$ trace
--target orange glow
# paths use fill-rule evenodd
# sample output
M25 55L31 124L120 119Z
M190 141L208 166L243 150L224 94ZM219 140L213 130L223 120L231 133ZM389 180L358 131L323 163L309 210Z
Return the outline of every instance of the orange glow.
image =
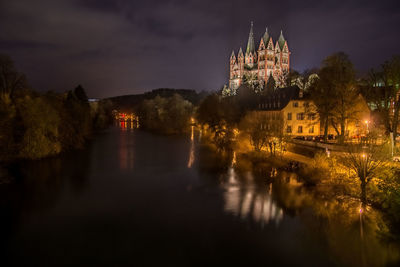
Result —
M189 168L191 168L193 164L195 159L194 150L195 146L194 148L194 126L191 126L191 139L190 137L191 143L189 157L188 163L187 166Z

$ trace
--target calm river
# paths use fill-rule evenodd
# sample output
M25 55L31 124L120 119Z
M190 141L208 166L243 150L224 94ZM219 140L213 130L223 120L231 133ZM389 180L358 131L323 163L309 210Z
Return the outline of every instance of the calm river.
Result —
M21 163L8 172L13 181L0 185L0 265L53 266L65 265L86 266L146 266L150 265L189 266L193 265L202 266L218 265L261 266L293 265L302 266L395 266L399 264L399 252L394 244L386 242L379 214L373 211L359 212L359 203L334 200L323 200L296 182L295 175L290 173L271 173L277 177L270 179L270 172L256 171L245 167L247 163L223 161L199 145L199 133L186 136L162 136L130 129L112 128L97 135L84 150L72 152L59 157L33 162Z

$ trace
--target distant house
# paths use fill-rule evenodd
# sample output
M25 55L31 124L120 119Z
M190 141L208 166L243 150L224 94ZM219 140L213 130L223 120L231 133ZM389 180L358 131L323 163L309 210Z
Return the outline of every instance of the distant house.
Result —
M297 86L290 86L292 87L280 88L258 98L258 103L257 110L273 120L283 120L283 133L292 136L309 136L311 137L320 135L320 126L319 115L312 111L316 110L313 103L308 97L303 95L303 91Z

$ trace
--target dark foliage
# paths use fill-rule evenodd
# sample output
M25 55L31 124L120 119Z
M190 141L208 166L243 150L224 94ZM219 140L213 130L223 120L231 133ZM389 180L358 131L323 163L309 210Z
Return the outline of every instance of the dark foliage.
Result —
M139 110L143 101L153 99L157 96L163 97L164 98L168 98L173 96L176 94L180 95L183 99L189 101L193 105L197 105L209 94L203 91L198 94L195 90L185 89L178 89L160 88L162 89L157 89L142 94L132 95L127 95L108 98L110 99L114 105L114 109L126 112L134 112Z
M143 128L167 134L173 134L185 132L189 127L193 110L193 106L188 100L183 99L180 95L176 94L171 97L163 97L157 96L153 99L145 100L140 104L139 113L140 123Z
M1 78L5 87L1 89L0 106L0 162L8 161L16 159L37 159L57 154L66 150L83 146L86 140L94 130L104 127L110 122L111 110L111 104L106 101L96 102L94 106L89 104L84 88L80 85L75 89L64 94L49 92L41 94L29 89L23 75L18 73L15 69L12 62L7 57L1 56L0 61L0 68L7 71Z

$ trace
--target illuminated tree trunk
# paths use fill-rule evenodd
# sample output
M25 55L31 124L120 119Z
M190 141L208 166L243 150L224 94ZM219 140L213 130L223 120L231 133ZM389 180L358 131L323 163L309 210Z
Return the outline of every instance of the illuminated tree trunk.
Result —
M365 178L363 179L361 179L361 196L360 196L362 204L365 205L367 204L366 188L366 183Z
M342 144L344 143L345 135L345 118L342 116L340 124L340 129L341 127L340 131L341 129L340 134L339 143Z
M328 116L326 119L325 117L324 128L324 142L328 141L327 140L328 133L329 121Z

